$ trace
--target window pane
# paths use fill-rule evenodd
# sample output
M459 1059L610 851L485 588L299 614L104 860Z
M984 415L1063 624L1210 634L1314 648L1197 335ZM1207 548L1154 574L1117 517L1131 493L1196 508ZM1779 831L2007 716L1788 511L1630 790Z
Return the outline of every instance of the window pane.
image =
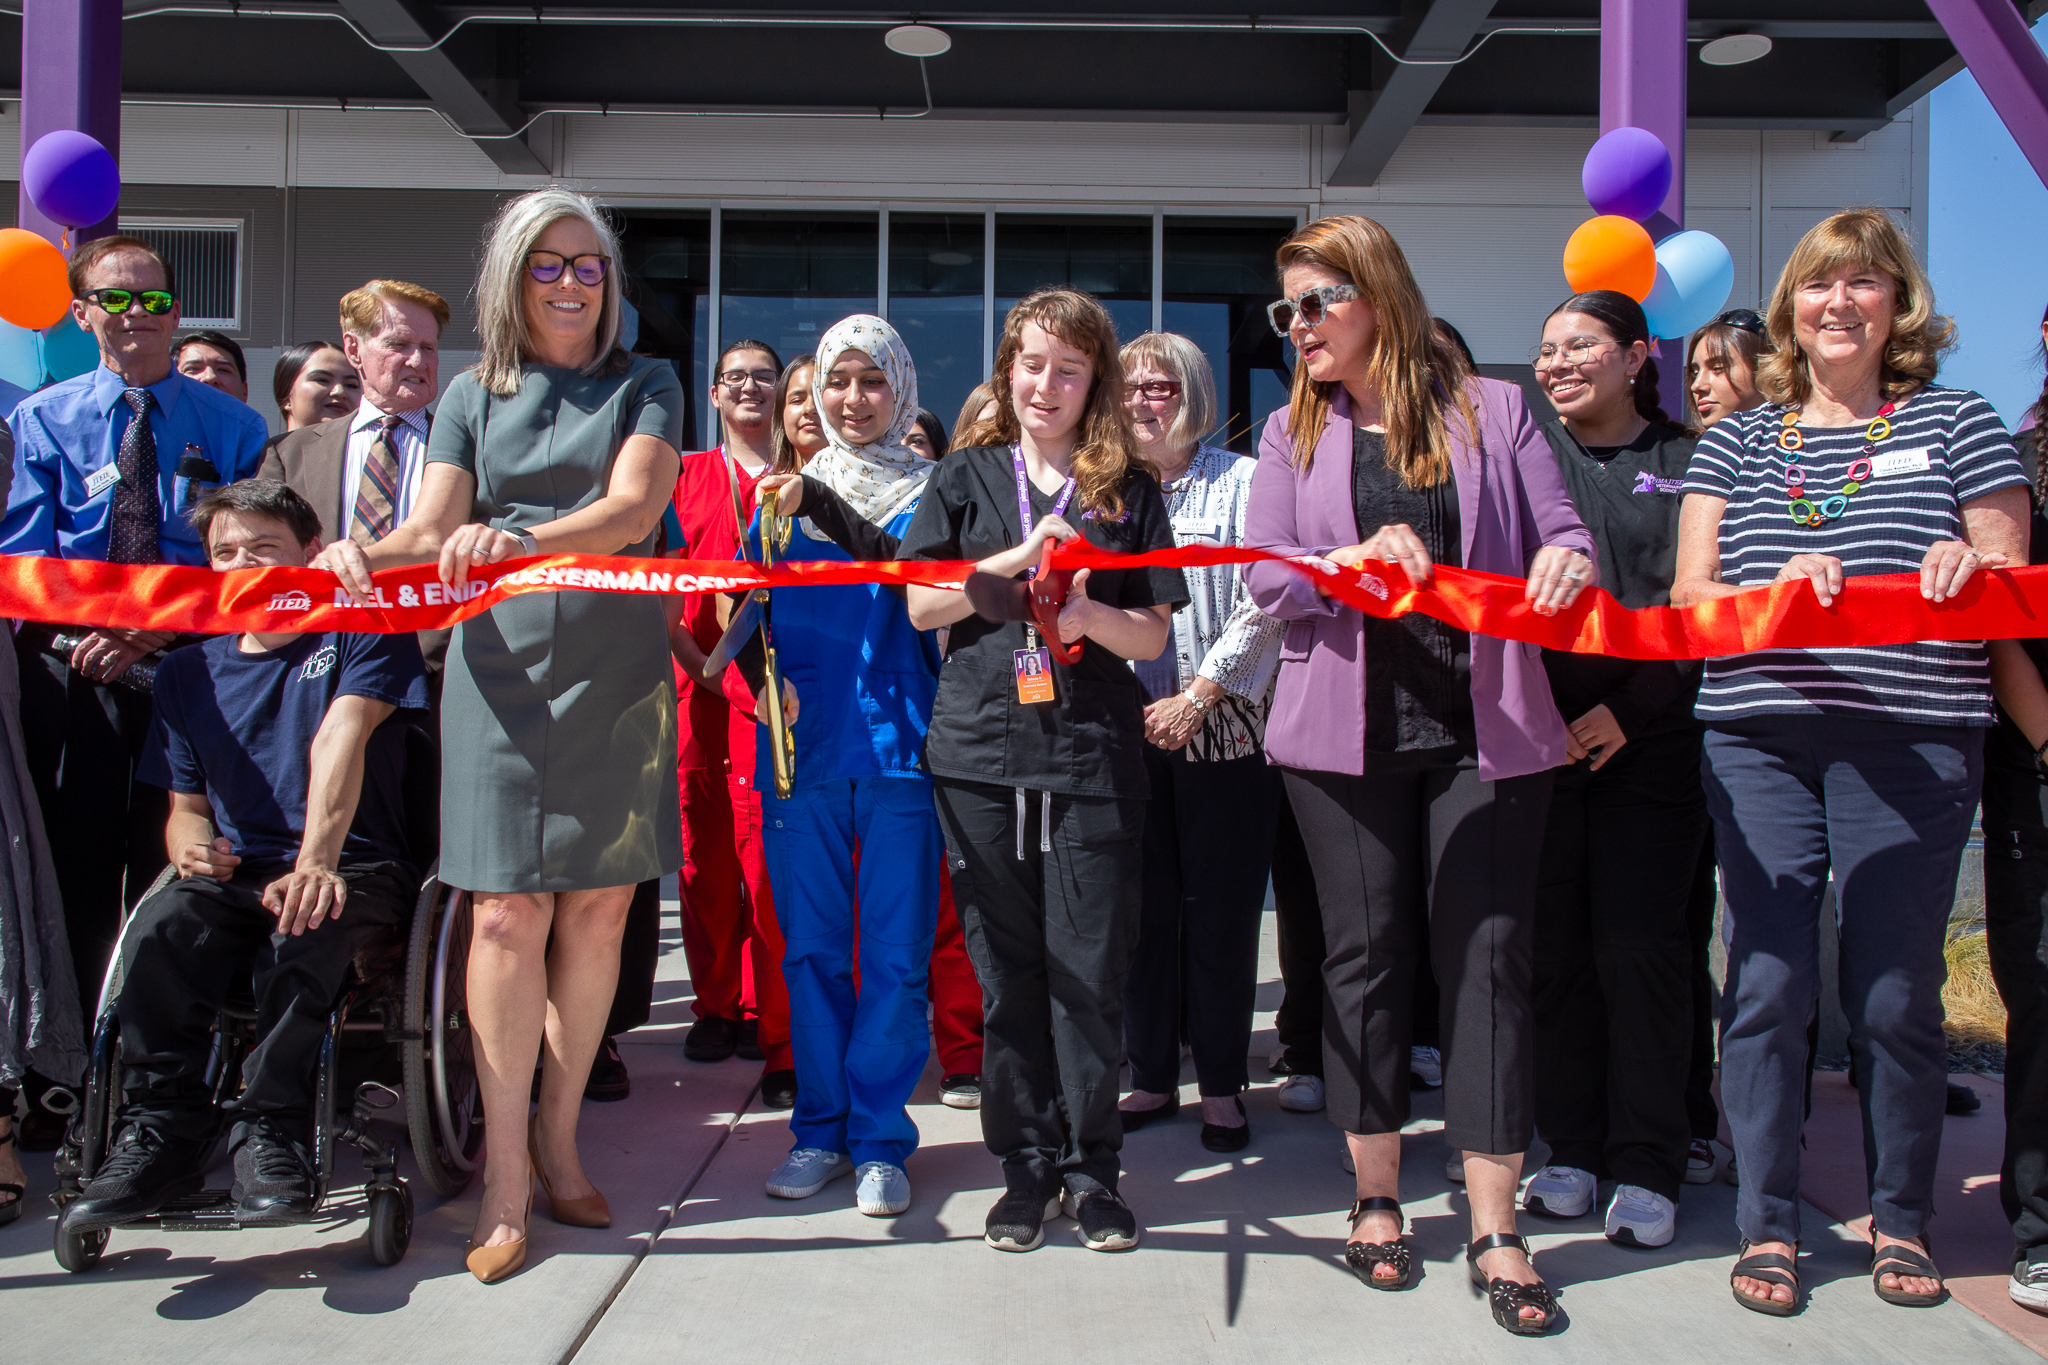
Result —
M969 392L983 379L983 292L985 275L984 220L981 214L891 214L889 228L889 319L906 340L917 368L920 405L935 413L951 434L957 415Z
M1120 342L1151 328L1151 220L1147 217L1091 216L998 215L995 276L998 323L1021 297L1043 287L1067 287L1086 291L1100 300L1112 315Z
M238 291L239 226L191 226L166 223L122 224L120 230L149 244L170 266L181 308L183 327L236 330L239 324Z
M1209 359L1216 377L1221 425L1213 440L1245 453L1254 453L1259 431L1269 413L1287 402L1293 356L1290 348L1272 332L1264 308L1279 296L1273 260L1278 246L1295 228L1292 218L1168 217L1163 223L1163 326L1193 339Z
M721 344L743 339L762 340L775 347L785 362L813 351L821 334L849 314L875 312L879 244L877 218L873 213L780 213L727 211L722 215Z
M633 348L637 353L670 360L681 376L686 397L685 431L698 446L716 445L717 434L706 430L712 415L707 401L710 214L706 211L637 211L619 214L625 273L622 283L629 301L638 309L639 332Z

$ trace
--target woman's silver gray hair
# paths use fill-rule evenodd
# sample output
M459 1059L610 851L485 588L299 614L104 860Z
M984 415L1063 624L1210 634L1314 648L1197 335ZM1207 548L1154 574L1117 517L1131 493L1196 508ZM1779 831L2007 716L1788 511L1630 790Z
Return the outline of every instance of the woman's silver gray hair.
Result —
M1181 407L1164 435L1165 444L1174 451L1200 442L1217 424L1217 399L1213 371L1205 354L1192 340L1179 334L1164 332L1145 332L1123 346L1119 354L1126 376L1141 366L1149 367L1181 383Z
M566 218L578 218L590 225L610 261L602 291L594 359L583 373L595 375L613 363L621 331L622 305L620 252L616 232L599 206L587 196L567 188L550 186L528 192L505 203L486 231L476 292L482 353L477 368L478 382L489 392L509 398L520 388L521 365L531 359L531 343L524 312L522 283L528 254L549 226Z

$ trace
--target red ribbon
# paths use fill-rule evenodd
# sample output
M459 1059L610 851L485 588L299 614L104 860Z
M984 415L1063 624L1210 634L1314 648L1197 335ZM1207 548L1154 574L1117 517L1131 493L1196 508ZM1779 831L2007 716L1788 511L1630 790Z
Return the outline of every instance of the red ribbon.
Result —
M1758 588L1688 608L1627 609L1596 588L1557 616L1539 616L1524 599L1524 580L1460 569L1439 568L1428 587L1415 588L1398 566L1371 561L1350 569L1243 548L1192 546L1125 556L1071 543L1054 556L1059 569L1217 566L1276 560L1315 578L1327 596L1378 618L1418 611L1475 633L1581 653L1645 659L1705 658L1772 648L1866 647L1919 641L2048 637L2048 566L1977 572L1958 596L1937 605L1920 596L1918 574L1850 578L1832 606L1822 608L1806 580ZM198 633L326 631L383 633L451 626L515 595L576 589L655 595L777 587L899 583L957 589L973 565L964 561L795 561L768 568L742 562L557 555L483 565L463 590L441 584L433 563L382 571L373 601L357 602L324 569L270 568L221 572L186 566L134 567L85 560L0 556L0 616L62 623Z

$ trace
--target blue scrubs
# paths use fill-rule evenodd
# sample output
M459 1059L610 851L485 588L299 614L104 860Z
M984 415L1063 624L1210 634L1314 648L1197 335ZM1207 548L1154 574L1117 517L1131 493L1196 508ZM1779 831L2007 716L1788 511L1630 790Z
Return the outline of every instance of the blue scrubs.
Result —
M919 1138L905 1107L928 1059L927 978L936 922L942 842L929 780L918 767L940 665L933 636L912 628L904 601L878 584L776 590L771 618L780 668L800 697L791 798L777 798L766 728L758 730L757 786L762 800L764 850L783 936L798 1098L791 1120L795 1148L815 1148L902 1166ZM849 560L832 542L810 539L799 528L780 559ZM884 529L900 536L911 521L907 510ZM859 988L853 980L857 935Z

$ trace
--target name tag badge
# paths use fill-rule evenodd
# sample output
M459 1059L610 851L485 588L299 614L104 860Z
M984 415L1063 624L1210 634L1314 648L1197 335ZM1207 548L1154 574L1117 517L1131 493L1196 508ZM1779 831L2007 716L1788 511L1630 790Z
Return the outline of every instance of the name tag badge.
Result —
M120 470L116 464L108 464L87 477L85 481L85 488L88 498L96 498L103 494L120 480Z
M1176 535L1201 538L1214 538L1221 534L1221 525L1216 519L1191 516L1176 516L1172 522L1172 528Z
M1872 458L1873 477L1885 477L1899 474L1928 472L1931 468L1930 453L1925 449L1879 454Z
M1049 648L1041 647L1013 651L1017 690L1019 702L1027 705L1054 701L1055 697Z

